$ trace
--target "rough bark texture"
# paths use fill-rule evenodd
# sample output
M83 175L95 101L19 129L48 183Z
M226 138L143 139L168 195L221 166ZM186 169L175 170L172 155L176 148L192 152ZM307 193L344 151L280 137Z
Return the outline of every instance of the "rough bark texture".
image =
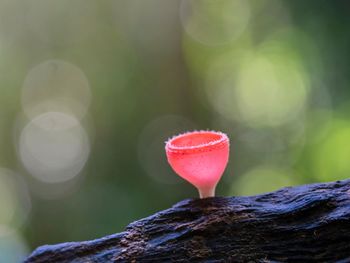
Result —
M275 192L249 197L218 197L203 199L191 199L182 201L170 208L143 219L130 224L124 232L91 241L66 243L55 245L46 245L38 248L27 258L26 262L173 262L350 262L350 180L329 183L308 185L284 188Z

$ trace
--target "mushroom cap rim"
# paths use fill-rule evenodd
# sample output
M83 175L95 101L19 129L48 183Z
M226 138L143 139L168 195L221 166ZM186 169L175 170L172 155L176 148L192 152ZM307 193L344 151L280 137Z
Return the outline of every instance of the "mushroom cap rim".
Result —
M224 146L229 144L229 140L228 136L224 133L219 131L207 130L198 130L200 131L194 130L196 131L192 131L179 134L172 137L168 139L165 143L166 143L165 147L167 151L173 152L190 151L194 151L199 150L199 151L212 148L218 148L216 147L222 148L219 146ZM186 146L177 146L173 144L173 140L189 135L193 135L195 134L211 134L220 135L219 139L210 141L205 143L201 143L196 145Z

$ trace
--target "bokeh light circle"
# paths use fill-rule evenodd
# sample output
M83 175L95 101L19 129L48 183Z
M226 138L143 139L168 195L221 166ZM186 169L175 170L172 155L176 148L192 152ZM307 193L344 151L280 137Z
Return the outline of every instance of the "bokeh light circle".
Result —
M255 123L262 124L267 123L273 125L277 125L286 122L297 114L305 102L306 96L306 91L301 75L295 69L287 67L283 69L284 61L279 61L275 63L263 57L256 57L251 61L244 63L239 74L237 86L235 90L236 99L241 116L250 123Z
M214 1L210 0L182 0L180 7L180 18L186 33L194 39L205 45L218 45L230 42L238 38L243 33L247 26L250 18L250 9L249 2L244 0L218 0Z
M30 119L42 113L50 111L58 111L73 115L80 119L84 117L90 104L91 98L91 94L88 80L83 71L76 66L68 62L60 60L48 60L36 66L30 70L24 81L22 91L22 106L25 113Z
M20 136L19 143L19 155L22 162L27 171L34 177L42 182L53 183L63 182L69 180L78 175L84 166L88 158L90 150L90 145L88 137L84 129L75 117L59 112L49 112L38 116L31 121L23 130Z
M309 91L309 81L304 71L301 63L291 50L285 47L280 43L270 43L270 46L267 44L257 51L247 51L239 56L234 54L225 58L218 59L219 66L214 63L209 72L207 82L207 89L208 99L217 111L228 119L242 122L247 125L253 127L273 127L280 126L295 120L304 111ZM233 63L232 59L239 60Z

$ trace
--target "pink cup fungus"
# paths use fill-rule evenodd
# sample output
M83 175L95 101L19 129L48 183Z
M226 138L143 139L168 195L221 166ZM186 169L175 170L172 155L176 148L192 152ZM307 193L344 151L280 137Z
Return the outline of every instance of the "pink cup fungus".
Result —
M215 188L223 173L227 164L229 155L229 140L226 134L221 132L209 131L195 131L178 135L168 140L165 147L167 158L170 165L177 174L189 182L197 188L199 192L200 198L203 198L215 196Z

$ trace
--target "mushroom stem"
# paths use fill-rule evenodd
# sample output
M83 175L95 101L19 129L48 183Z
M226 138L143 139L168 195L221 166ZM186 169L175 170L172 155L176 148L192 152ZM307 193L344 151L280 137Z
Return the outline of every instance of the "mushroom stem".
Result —
M216 186L215 186L211 188L199 189L198 187L199 194L201 199L210 197L214 197L215 196L215 192Z

